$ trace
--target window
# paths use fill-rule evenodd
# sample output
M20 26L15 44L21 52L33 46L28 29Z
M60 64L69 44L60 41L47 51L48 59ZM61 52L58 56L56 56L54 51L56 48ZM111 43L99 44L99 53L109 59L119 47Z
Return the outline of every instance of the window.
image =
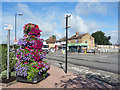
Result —
M89 42L87 41L86 39L85 43Z
M44 48L48 48L50 46L46 45L43 45Z
M78 39L77 40L76 38L75 43L78 43Z
M71 43L71 40L69 40L69 43Z
M93 40L91 40L92 45L93 44Z

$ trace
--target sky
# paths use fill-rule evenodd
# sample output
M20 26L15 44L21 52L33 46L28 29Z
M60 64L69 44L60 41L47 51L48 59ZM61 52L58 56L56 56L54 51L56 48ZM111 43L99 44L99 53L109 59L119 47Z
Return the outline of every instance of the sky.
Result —
M78 34L89 33L90 35L93 33L100 30L104 32L106 36L111 36L111 38L110 42L114 44L115 43L118 41L118 2L2 2L0 5L2 6L1 9L0 13L2 13L2 15L0 15L0 18L2 18L2 28L0 28L0 33L2 38L2 42L0 40L0 44L1 43L7 43L7 34L8 34L7 30L4 30L4 24L13 24L14 28L15 26L15 14L21 13L24 15L22 16L17 16L17 40L23 37L23 26L28 23L32 23L37 24L42 31L41 38L46 40L47 39L51 36L54 35L56 35L57 39L59 39L65 36L65 14L71 14L71 16L70 20L71 26L68 31L69 32L68 35L69 37L75 34L77 30L80 33ZM15 31L14 29L10 31L10 43L12 44L14 43L15 35Z

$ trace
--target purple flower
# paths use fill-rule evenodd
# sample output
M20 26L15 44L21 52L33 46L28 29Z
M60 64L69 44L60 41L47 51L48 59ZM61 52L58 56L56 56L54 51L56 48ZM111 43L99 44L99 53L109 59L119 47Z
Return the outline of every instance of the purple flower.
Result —
M44 71L47 69L43 68L43 72Z
M45 68L48 69L48 66L46 64Z
M38 74L41 74L39 71Z

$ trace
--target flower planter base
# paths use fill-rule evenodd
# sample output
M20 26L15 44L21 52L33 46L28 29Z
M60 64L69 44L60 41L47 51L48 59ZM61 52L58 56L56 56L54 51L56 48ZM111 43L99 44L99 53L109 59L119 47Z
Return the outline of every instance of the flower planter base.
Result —
M32 78L32 81L28 81L27 78L28 77L16 76L16 81L21 82L29 83L33 83L34 84L39 82L45 78L41 75L37 75L37 77Z

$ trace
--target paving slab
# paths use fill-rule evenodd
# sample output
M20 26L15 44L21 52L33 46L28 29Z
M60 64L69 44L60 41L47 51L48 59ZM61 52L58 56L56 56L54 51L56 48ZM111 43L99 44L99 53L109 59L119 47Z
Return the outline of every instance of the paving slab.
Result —
M91 89L91 88L95 89L99 88L97 89L106 89L104 88L109 89L107 88L111 89L115 89L115 87L104 82L95 80L91 80L83 77L79 75L75 75L69 72L66 74L63 70L63 69L56 67L51 65L50 67L51 67L49 71L48 72L48 76L43 80L36 84L26 83L18 82L6 87L2 87L3 89L4 90L4 88L84 88Z

